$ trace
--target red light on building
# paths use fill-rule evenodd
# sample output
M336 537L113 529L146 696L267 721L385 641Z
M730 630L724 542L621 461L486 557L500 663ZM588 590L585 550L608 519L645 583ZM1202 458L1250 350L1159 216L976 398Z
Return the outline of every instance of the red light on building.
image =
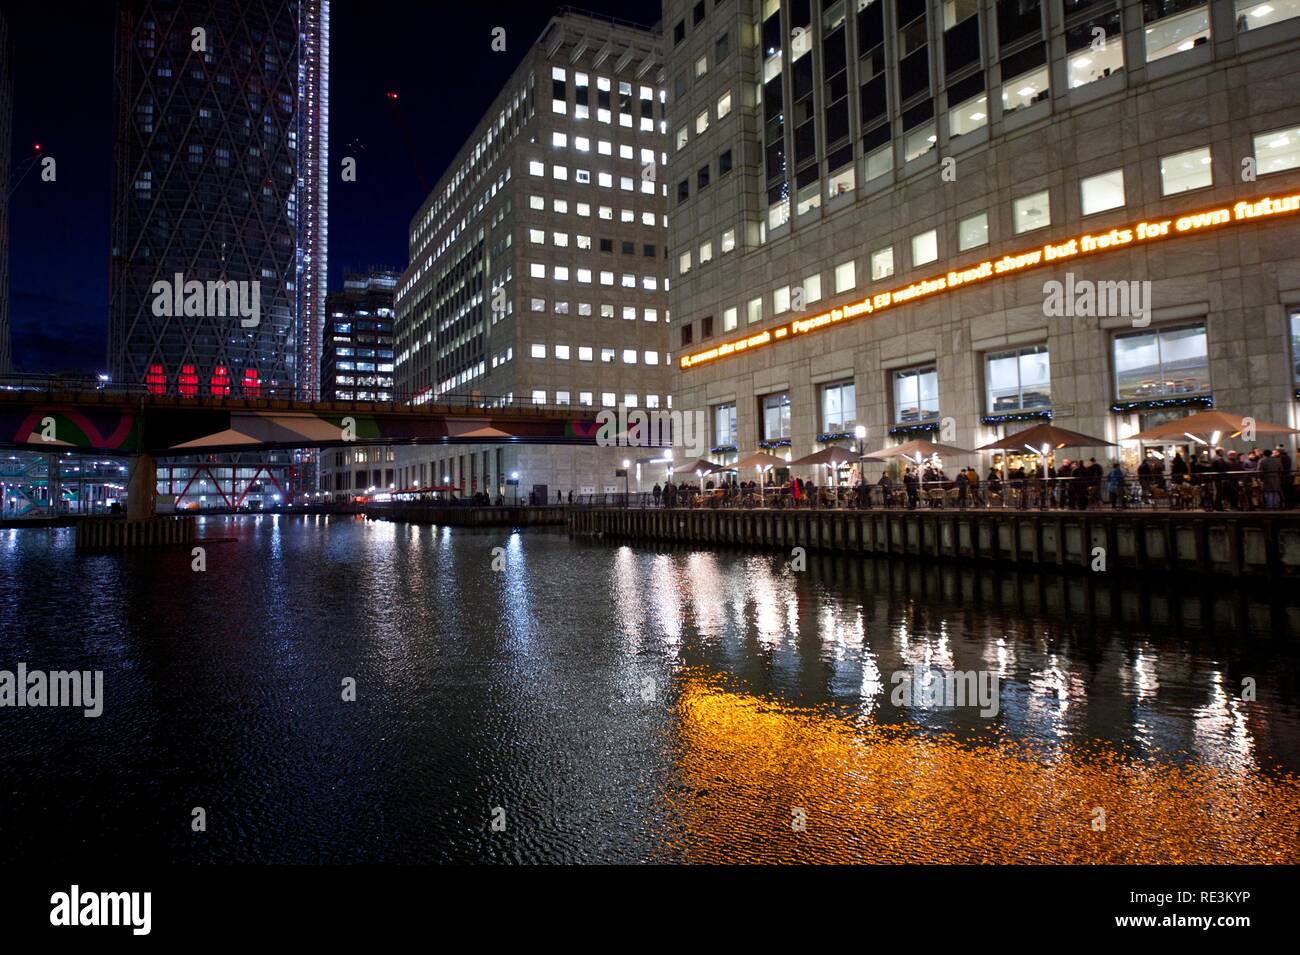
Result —
M145 378L146 389L149 394L160 395L165 394L166 390L166 377L162 364L151 364Z
M399 98L399 94L395 91L388 91L385 96L391 101L396 102Z
M194 364L183 364L178 379L178 391L182 396L191 397L197 396L199 389L199 379Z
M215 397L229 397L231 390L231 383L228 369L224 366L216 366L212 374L210 387L211 393Z
M256 369L246 368L243 373L242 388L242 393L244 397L255 398L260 397L261 387L260 379Z

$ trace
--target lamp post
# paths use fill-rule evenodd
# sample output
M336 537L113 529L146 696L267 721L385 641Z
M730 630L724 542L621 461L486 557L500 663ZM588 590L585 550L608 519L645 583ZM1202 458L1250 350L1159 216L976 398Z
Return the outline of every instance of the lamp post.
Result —
M630 487L629 485L630 479L629 474L631 463L628 459L624 459L622 463L625 481L625 494L624 507L629 506Z
M514 506L517 506L518 500L518 487L519 473L516 471L511 471L511 477L512 485L514 489L512 497Z

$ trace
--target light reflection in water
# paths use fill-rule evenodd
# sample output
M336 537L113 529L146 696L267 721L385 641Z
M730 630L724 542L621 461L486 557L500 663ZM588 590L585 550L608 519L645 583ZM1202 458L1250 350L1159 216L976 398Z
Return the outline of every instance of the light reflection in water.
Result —
M66 530L0 537L0 629L9 657L53 665L103 664L112 705L90 740L80 720L58 725L84 784L74 806L59 762L0 789L0 819L12 847L37 850L47 805L87 824L65 834L76 847L158 847L177 859L212 853L219 861L490 860L802 859L1111 861L1230 860L1244 854L1296 861L1300 712L1296 704L1296 596L1141 584L810 555L806 571L793 572L784 556L607 546L545 532L412 527L354 520L259 517L205 521L205 532L238 540L209 546L207 575L190 573L188 554L77 555ZM997 716L941 705L895 705L890 677L915 663L929 672L993 670L1001 683ZM159 838L150 806L187 801L196 787L220 787L224 810L246 838L200 848L184 834ZM6 752L37 752L55 724L0 721ZM498 803L517 807L518 835L492 835L472 821ZM339 677L357 676L360 705L339 705ZM808 833L791 834L790 807L808 809ZM1093 833L1088 809L1107 806L1108 832ZM1258 679L1257 701L1242 700L1243 677ZM505 569L492 570L492 547L505 547Z

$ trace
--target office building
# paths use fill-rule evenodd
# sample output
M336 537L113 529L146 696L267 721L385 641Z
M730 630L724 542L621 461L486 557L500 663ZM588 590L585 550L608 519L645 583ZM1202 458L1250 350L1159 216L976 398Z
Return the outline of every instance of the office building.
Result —
M1046 420L1121 445L1061 452L1121 458L1132 468L1144 450L1129 435L1208 406L1295 426L1300 369L1300 215L1300 160L1300 4L1019 0L667 0L664 17L671 120L669 235L676 405L707 415L713 460L726 463L760 447L793 459L832 444L851 445L862 427L867 451L923 436L970 449Z
M343 290L329 293L326 308L328 318L323 356L321 394L326 401L394 401L393 296L400 275L388 270L371 270L365 273L345 274ZM323 450L319 456L321 496L337 500L368 494L371 488L388 490L393 483L394 450L389 446Z
M490 405L525 404L573 409L575 419L594 419L599 410L668 408L669 332L664 219L667 187L662 175L667 129L660 35L655 31L569 12L552 19L410 223L410 264L400 280L396 300L396 388L419 403L469 396ZM404 488L451 484L465 493L514 494L622 491L626 482L615 474L623 459L648 456L646 449L512 445L397 448L397 485Z

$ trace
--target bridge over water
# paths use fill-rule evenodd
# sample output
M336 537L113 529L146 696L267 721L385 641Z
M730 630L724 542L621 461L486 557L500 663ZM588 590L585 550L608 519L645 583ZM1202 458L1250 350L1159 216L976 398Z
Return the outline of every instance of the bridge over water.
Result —
M47 453L74 451L127 457L130 461L128 504L131 517L149 516L153 509L151 483L157 458L237 452L387 445L520 443L562 445L595 445L599 428L596 408L538 405L516 399L477 395L434 398L425 395L384 402L309 401L283 389L265 397L241 397L152 394L137 388L19 377L0 379L0 448Z

